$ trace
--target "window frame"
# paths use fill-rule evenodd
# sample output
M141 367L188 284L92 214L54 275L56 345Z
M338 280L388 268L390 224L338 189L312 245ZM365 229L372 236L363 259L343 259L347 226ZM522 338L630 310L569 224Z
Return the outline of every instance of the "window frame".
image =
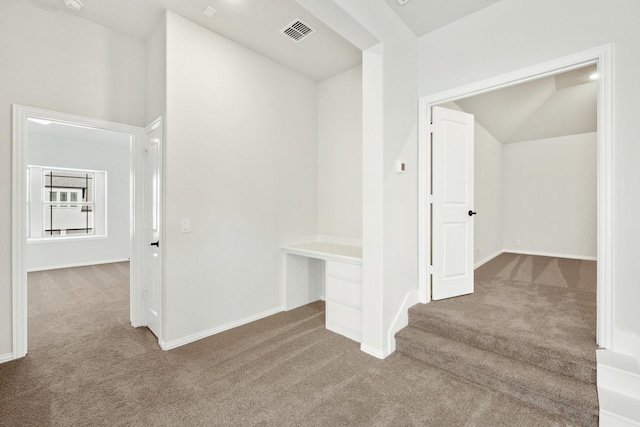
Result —
M34 165L27 165L27 172L29 185L27 193L27 209L28 215L27 244L66 242L81 240L99 240L108 239L107 187L108 177L107 171L101 170L71 168ZM47 206L56 205L63 209L90 206L93 213L92 234L46 234L46 224L45 215ZM89 173L93 175L93 195L92 202L72 201L70 195L73 191L59 189L53 192L56 196L53 201L47 200L50 196L46 196L45 171L54 171L78 173ZM39 231L40 235L32 236L33 228L33 209L41 209L42 215ZM39 169L41 179L36 183L31 178L32 169ZM96 231L96 221L101 223L101 232ZM65 202L60 201L62 192L67 194ZM98 190L98 179L100 179L102 188ZM36 195L31 194L35 191ZM101 200L97 199L99 195Z

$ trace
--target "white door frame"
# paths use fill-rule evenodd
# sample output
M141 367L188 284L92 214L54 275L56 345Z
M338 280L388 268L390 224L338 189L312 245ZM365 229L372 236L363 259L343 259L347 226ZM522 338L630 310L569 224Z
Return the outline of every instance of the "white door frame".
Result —
M130 320L133 327L144 325L144 310L141 285L141 254L144 235L142 224L140 197L135 197L141 193L140 186L142 182L140 178L141 165L140 146L143 140L144 128L119 123L14 104L13 109L12 176L12 320L13 342L12 359L24 357L27 352L27 271L26 266L27 232L26 216L27 204L27 196L26 182L28 145L27 120L31 118L56 121L94 128L131 134L130 151L130 169L131 173L130 188L130 256Z
M428 197L431 186L431 152L430 148L431 110L433 106L446 102L458 100L552 75L591 64L597 64L599 74L597 98L597 256L598 263L597 276L597 342L601 348L611 348L613 323L612 286L613 272L613 156L614 149L613 128L613 44L608 44L585 51L439 93L419 98L419 145L418 150L419 208L419 302L424 303L430 302L431 279L429 269L431 233L430 226L430 207Z

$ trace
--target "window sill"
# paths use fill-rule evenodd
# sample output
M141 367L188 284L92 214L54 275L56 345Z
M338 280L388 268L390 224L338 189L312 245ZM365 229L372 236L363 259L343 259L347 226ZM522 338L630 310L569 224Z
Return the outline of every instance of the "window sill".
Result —
M54 237L32 238L27 238L27 244L39 244L71 242L85 241L100 240L104 240L108 239L108 235L100 235L98 236L92 235L90 236L74 236Z

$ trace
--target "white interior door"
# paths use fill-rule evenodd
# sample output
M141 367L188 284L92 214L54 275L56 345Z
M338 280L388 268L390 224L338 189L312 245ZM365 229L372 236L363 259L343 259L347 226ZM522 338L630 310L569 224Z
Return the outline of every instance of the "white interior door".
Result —
M474 289L473 254L474 236L474 115L438 107L433 107L433 114L432 167L433 203L432 226L432 299L437 300L472 293Z
M161 188L162 142L162 123L159 119L146 128L146 137L144 152L144 188L143 192L144 202L143 212L145 232L144 279L145 317L147 327L159 338L161 337L161 317L162 313L161 284L162 275L161 220Z

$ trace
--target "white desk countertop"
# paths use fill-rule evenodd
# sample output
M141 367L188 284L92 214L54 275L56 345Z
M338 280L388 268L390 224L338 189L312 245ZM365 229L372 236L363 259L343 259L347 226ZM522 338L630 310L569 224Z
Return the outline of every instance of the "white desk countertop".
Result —
M288 253L326 260L344 261L357 264L361 264L362 260L362 248L358 246L354 246L339 244L319 242L311 242L299 244L282 246L281 248Z

